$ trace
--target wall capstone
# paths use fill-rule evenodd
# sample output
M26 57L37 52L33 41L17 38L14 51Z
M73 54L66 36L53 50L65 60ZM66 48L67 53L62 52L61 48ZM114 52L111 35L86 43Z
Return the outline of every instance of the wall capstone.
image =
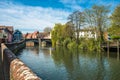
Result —
M15 59L11 62L10 67L10 74L12 78L16 80L16 79L19 80L39 80L41 79L37 77L36 74L35 74L30 70L31 69L27 67L23 62L18 59Z

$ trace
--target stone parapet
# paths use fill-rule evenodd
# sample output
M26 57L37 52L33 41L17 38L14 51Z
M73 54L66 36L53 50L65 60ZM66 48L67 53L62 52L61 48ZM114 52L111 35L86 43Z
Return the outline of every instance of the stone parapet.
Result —
M40 78L34 73L32 71L28 66L27 68L27 65L17 58L14 53L9 50L6 46L7 45L3 44L1 45L2 51L2 61L4 64L4 72L5 74L7 71L7 74L8 72L7 77L10 77L6 79L15 80L41 80L41 78ZM5 69L6 68L8 69Z

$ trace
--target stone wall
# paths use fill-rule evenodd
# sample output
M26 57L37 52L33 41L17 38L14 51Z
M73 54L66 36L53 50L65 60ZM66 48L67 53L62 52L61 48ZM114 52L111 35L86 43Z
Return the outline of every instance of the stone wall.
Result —
M4 44L12 51L23 49L25 46L25 40L22 41L13 43L10 43ZM18 51L16 51L16 52L17 52Z
M14 55L14 53L10 52L12 51L8 49L5 44L1 44L2 54L2 58L4 74L5 80L42 80L34 73L33 73L31 69L26 66L26 64L25 64Z

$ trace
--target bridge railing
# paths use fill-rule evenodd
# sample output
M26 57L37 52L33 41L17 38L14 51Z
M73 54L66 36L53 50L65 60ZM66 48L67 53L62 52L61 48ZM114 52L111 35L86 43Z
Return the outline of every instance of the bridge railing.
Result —
M26 66L26 64L25 64L14 55L14 53L13 53L7 48L5 44L1 44L2 53L2 57L3 69L5 80L42 80L34 73L33 73L31 69Z

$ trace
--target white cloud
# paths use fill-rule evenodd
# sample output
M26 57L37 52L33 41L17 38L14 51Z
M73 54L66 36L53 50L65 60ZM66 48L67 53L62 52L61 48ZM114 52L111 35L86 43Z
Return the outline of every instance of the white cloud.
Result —
M60 2L64 4L64 6L68 7L69 8L74 11L77 10L83 11L85 8L89 8L93 5L97 4L98 5L103 5L108 6L108 5L112 6L110 8L113 10L119 3L120 5L120 1L118 0L60 0ZM86 4L87 4L87 5L86 6Z
M80 2L81 3L85 2L82 0L60 0L60 2L64 4L66 7L70 8L74 11L75 10L82 10L84 9L80 6Z
M27 6L21 5L17 5L10 3L0 3L0 25L6 25L10 26L8 25L12 26L10 25L14 26L15 29L22 29L20 30L26 29L41 30L43 30L45 27L50 26L48 27L53 27L55 23L65 23L67 22L67 18L70 13L71 12L69 12L62 10L50 8L37 7Z

